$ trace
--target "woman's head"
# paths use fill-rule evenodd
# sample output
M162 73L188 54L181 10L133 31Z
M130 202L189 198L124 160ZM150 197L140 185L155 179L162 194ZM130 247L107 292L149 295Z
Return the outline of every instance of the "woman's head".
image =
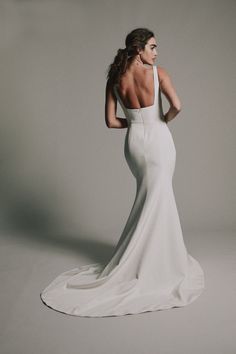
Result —
M136 28L129 33L126 37L125 42L125 48L118 50L113 62L108 69L107 79L109 79L112 84L118 83L122 74L126 71L128 62L135 60L141 61L145 64L153 65L153 63L157 55L156 48L156 41L153 32L146 28Z

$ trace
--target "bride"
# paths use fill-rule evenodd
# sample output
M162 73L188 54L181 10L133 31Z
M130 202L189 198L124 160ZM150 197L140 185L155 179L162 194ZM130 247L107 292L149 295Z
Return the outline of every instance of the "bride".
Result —
M196 300L204 289L204 274L199 262L188 253L184 241L172 184L176 158L176 151L172 135L167 125L181 110L181 104L166 70L154 64L157 54L157 43L153 32L145 28L136 28L127 35L124 49L119 49L109 69L106 87L105 118L106 124L109 128L127 128L124 143L124 156L136 183L136 194L131 210L110 260L106 264L96 263L73 268L57 276L40 294L43 302L52 309L75 316L95 317L118 316L181 307L189 304ZM167 97L170 107L165 115L162 109L161 92ZM122 106L126 119L116 117L117 102Z

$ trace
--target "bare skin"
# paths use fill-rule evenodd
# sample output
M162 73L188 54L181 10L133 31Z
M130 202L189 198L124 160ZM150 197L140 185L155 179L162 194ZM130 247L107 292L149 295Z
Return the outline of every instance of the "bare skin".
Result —
M121 78L121 79L118 91L124 105L128 108L140 108L150 106L154 103L154 92L153 69L152 67L157 56L156 46L157 48L155 37L151 37L147 43L144 50L140 50L136 56L129 59L127 69ZM167 123L171 120L175 118L177 114L181 111L181 103L179 98L172 83L170 76L164 68L158 66L157 69L160 89L167 99L170 105L169 110L165 113L163 118ZM128 125L127 120L116 116L117 110L117 99L114 93L114 91L108 80L106 86L105 117L105 121L108 128L126 128ZM143 64L148 64L152 66L148 67L147 67Z

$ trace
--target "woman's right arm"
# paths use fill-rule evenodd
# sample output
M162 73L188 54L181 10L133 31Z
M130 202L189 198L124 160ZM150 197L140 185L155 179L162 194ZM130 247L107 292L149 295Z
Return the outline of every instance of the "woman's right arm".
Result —
M120 129L129 127L128 126L128 124L127 120L116 116L117 110L117 99L114 93L112 85L110 84L108 79L106 84L105 101L105 121L108 128L115 128Z
M158 70L159 84L161 91L165 96L169 102L170 106L169 110L164 114L164 120L167 122L175 118L175 117L181 110L181 103L179 98L171 81L171 79L169 75L166 70L162 67L158 66Z

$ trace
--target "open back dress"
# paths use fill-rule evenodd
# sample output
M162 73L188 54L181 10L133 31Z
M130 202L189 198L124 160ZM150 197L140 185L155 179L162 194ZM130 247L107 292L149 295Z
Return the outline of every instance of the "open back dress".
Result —
M96 263L79 266L58 275L40 294L43 302L52 309L75 316L95 317L118 316L166 309L188 305L198 298L204 288L204 274L199 262L188 253L185 246L179 217L172 185L172 178L174 173L176 158L176 151L172 135L163 117L157 67L153 64L154 100L153 105L140 108L128 108L124 106L116 86L114 92L124 112L128 125L124 141L124 155L130 170L136 181L136 193L131 210L110 260L106 264Z

